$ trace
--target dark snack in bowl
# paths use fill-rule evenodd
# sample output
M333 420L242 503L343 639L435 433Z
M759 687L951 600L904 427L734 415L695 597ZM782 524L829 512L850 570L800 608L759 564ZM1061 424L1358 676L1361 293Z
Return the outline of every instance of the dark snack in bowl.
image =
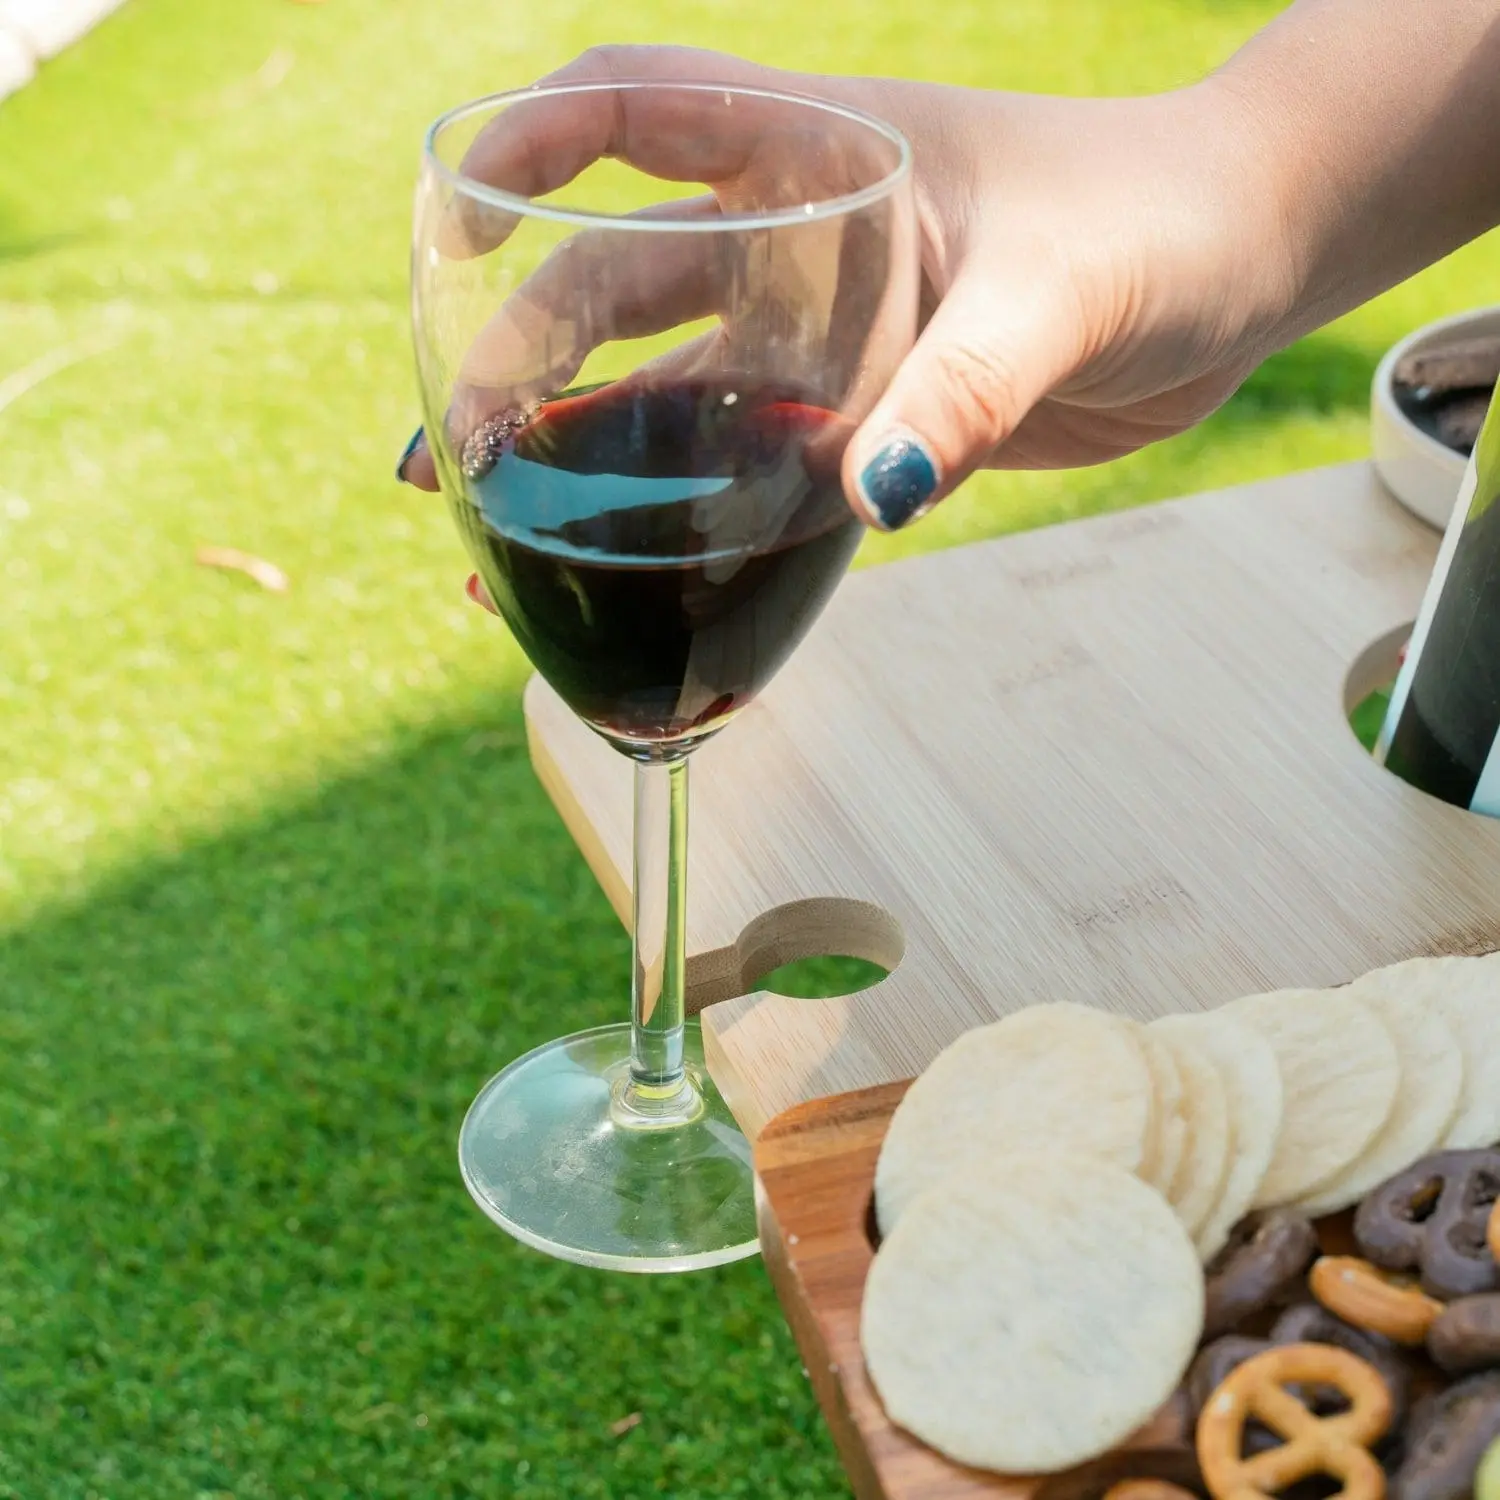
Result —
M1307 1343L1326 1344L1345 1350L1371 1365L1385 1383L1391 1399L1391 1431L1394 1435L1403 1425L1407 1413L1410 1388L1410 1368L1394 1345L1382 1336L1349 1325L1315 1302L1304 1302L1290 1307L1279 1317L1272 1329L1270 1337L1273 1344Z
M1447 1305L1428 1332L1426 1346L1430 1357L1443 1370L1453 1373L1461 1373L1500 1365L1500 1292L1457 1299Z
M1399 360L1392 374L1392 393L1401 411L1415 425L1451 449L1467 457L1471 453L1488 408L1500 371L1500 336L1489 336L1413 351Z
M1472 1491L1477 1466L1487 1447L1500 1435L1500 1373L1489 1372L1469 1378L1421 1400L1414 1408L1406 1435L1405 1457L1389 1481L1388 1500L1466 1500Z
M1384 1473L1369 1449L1388 1432L1391 1414L1390 1394L1375 1368L1346 1351L1329 1345L1297 1344L1271 1348L1240 1365L1210 1397L1197 1428L1197 1453L1206 1483L1216 1500L1283 1493L1301 1481L1324 1475L1341 1480L1343 1500L1380 1500L1385 1490ZM1337 1389L1347 1406L1335 1417L1317 1417L1293 1393L1296 1389ZM1285 1440L1270 1451L1246 1456L1243 1450L1246 1425L1255 1417Z
M1465 456L1471 454L1488 411L1491 399L1490 392L1461 393L1444 401L1432 414L1433 433L1444 445Z
M1500 335L1489 335L1411 351L1398 361L1393 372L1393 382L1410 390L1418 397L1451 394L1457 391L1492 388L1500 378Z
M1101 1500L1116 1485L1133 1480L1163 1480L1205 1500L1208 1494L1195 1453L1188 1447L1154 1447L1118 1450L1064 1472L1045 1477L1035 1493L1034 1500Z
M1500 1148L1439 1152L1392 1177L1367 1196L1356 1212L1353 1229L1358 1247L1371 1262L1390 1270L1420 1270L1422 1289L1445 1300L1500 1289L1500 1269L1486 1244L1487 1224L1500 1192Z
M1235 1226L1226 1245L1206 1268L1206 1298L1203 1337L1207 1341L1234 1330L1244 1319L1285 1299L1298 1285L1318 1250L1317 1234L1309 1218L1292 1209L1282 1208L1251 1214Z

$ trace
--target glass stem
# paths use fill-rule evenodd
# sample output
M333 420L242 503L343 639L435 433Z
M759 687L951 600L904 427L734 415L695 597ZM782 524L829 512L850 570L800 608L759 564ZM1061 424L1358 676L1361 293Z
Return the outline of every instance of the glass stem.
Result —
M630 1078L623 1102L629 1112L666 1124L700 1108L697 1092L684 1067L685 978L686 952L687 761L683 757L667 761L636 761L634 789L632 1048Z

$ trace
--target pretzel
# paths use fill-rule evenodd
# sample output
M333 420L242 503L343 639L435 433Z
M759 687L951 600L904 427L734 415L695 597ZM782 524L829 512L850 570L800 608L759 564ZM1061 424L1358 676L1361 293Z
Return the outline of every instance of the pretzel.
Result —
M1308 1279L1311 1292L1322 1306L1349 1324L1384 1336L1403 1345L1422 1345L1432 1324L1443 1310L1444 1304L1426 1294L1414 1282L1393 1275L1356 1256L1322 1256L1314 1263Z
M1154 1478L1132 1478L1119 1481L1106 1491L1103 1500L1197 1500L1193 1492L1164 1479Z
M1161 1500L1173 1500L1165 1491L1182 1491L1195 1500L1205 1500L1206 1493L1196 1456L1186 1447L1172 1446L1117 1449L1067 1471L1043 1477L1033 1500L1105 1500L1106 1496L1123 1491L1129 1482L1140 1480L1163 1484L1164 1490L1155 1492ZM1143 1492L1136 1492L1138 1500L1147 1500Z
M1204 1478L1214 1500L1260 1500L1314 1474L1326 1474L1343 1481L1337 1500L1384 1500L1384 1472L1368 1450L1387 1430L1391 1415L1391 1396L1376 1370L1356 1356L1329 1345L1295 1344L1273 1348L1239 1365L1210 1398L1199 1420L1195 1443ZM1320 1419L1285 1388L1291 1384L1336 1388L1349 1402L1349 1410ZM1282 1445L1248 1458L1241 1457L1245 1425L1252 1416L1284 1438Z
M1141 1477L1121 1480L1116 1483L1105 1493L1103 1500L1198 1500L1193 1491L1163 1478Z
M1388 1436L1379 1445L1384 1449L1401 1431L1407 1417L1412 1381L1412 1369L1401 1348L1382 1336L1349 1325L1315 1301L1306 1301L1287 1309L1273 1325L1270 1337L1273 1344L1311 1343L1331 1345L1346 1350L1374 1368L1386 1385L1391 1398L1392 1412Z

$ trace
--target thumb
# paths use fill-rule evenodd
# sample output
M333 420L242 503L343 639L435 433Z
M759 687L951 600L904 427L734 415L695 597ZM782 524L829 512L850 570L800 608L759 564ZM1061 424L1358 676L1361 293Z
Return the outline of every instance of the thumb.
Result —
M888 531L899 529L927 512L991 455L1014 431L1031 407L1061 380L1076 361L1074 325L1059 300L1044 293L1040 276L1032 286L1010 275L1003 280L971 261L959 274L874 409L851 441L843 462L844 487L855 507L872 526Z

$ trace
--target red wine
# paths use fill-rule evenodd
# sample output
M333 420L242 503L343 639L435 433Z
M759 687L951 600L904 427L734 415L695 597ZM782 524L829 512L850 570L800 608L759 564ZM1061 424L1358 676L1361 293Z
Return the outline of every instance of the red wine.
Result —
M820 612L850 562L863 531L842 495L838 467L847 425L795 388L718 377L677 383L622 382L557 397L532 412L492 418L464 447L462 465L470 502L460 519L478 570L492 598L535 667L586 722L627 748L696 741L716 729L766 685Z

